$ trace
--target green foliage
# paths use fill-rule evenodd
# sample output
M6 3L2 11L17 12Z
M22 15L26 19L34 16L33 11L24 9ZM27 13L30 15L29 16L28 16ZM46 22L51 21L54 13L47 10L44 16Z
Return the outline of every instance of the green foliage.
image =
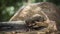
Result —
M0 0L0 21L8 21L12 15L16 12L18 8L22 6L22 0Z
M60 0L46 0L49 2L55 3L56 5L60 5Z

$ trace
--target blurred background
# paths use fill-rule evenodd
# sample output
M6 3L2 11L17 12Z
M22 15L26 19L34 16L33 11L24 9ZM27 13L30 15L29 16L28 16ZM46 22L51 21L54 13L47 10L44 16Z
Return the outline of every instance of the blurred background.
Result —
M0 22L5 21L9 21L10 18L15 14L18 9L24 5L28 5L26 4L31 3L44 2L51 2L57 5L57 7L59 7L60 9L60 0L0 0Z

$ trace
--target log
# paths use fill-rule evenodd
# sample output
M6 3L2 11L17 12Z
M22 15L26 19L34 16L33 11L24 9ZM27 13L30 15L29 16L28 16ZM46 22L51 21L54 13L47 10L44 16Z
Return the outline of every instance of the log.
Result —
M26 30L26 26L24 21L12 21L10 22L0 22L0 31L14 31L18 30L22 31Z

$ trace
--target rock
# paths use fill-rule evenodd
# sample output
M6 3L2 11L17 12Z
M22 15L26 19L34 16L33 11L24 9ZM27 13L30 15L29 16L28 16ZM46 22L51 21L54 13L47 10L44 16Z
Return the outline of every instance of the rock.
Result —
M58 10L58 8L53 4L52 3L48 3L48 2L37 3L37 4L35 3L35 4L28 5L21 9L19 9L20 11L17 11L17 15L16 15L11 18L10 21L18 21L18 20L24 20L31 17L34 15L38 14L38 15L41 15L45 17L46 16L41 13L42 10L49 17L50 20L54 20L56 21L59 20L59 13L60 13L60 11ZM22 11L20 12L20 11ZM18 13L19 12L19 13Z
M33 17L36 17L36 16L42 16L44 18L44 21L41 22L41 21L38 21L36 22L35 20L34 22L36 25L32 27L35 27L35 26L41 27L40 26L44 26L47 25L46 29L47 28L47 30L54 32L54 31L57 31L57 28L56 25L59 25L60 22L60 19L59 18L60 18L60 14L59 13L60 13L60 10L56 7L56 5L54 5L53 3L49 3L50 2L34 3L34 4L31 4L24 7L25 8L19 9L20 11L17 12L17 14L14 15L10 20L10 21L19 21L19 20L25 21L26 19L29 19ZM42 30L44 30L43 28ZM33 22L31 24L32 24ZM53 26L51 27L51 26ZM54 27L52 28L52 27ZM29 21L30 21L30 20ZM29 23L29 22L28 22ZM56 23L57 23L57 24ZM28 24L27 24L28 25ZM51 28L51 29L50 29Z

